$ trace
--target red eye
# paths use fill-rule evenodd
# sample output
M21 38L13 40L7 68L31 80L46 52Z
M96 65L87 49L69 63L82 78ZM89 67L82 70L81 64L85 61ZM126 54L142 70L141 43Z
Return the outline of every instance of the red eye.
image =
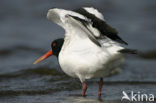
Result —
M53 43L52 46L55 47L56 45L56 43Z

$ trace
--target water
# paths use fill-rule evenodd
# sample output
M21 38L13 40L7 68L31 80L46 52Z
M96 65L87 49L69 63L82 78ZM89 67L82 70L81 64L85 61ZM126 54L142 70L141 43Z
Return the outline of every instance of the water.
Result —
M156 95L156 68L156 46L154 45L156 42L156 35L155 37L156 29L156 13L155 15L156 7L156 1L154 0L107 0L100 0L96 1L88 0L79 1L75 0L71 1L57 0L16 0L12 1L6 0L1 0L0 3L0 103L71 103L120 103L121 96L123 90L128 91L139 91L147 93L152 93ZM52 23L46 19L46 14L49 9L55 7L63 8L68 9L73 9L88 5L96 7L103 13L105 18L110 25L114 27L118 30L119 34L123 39L129 43L128 48L137 49L142 52L139 56L133 55L126 55L125 59L125 63L122 68L122 71L116 75L113 75L104 79L104 85L102 95L103 102L97 99L97 90L98 88L97 79L94 79L87 81L88 85L87 97L83 99L80 95L81 91L81 85L78 79L74 79L69 77L62 72L55 57L52 57L41 63L36 65L32 64L35 60L43 54L50 49L50 45L53 40L60 37L64 37L64 30L58 26Z

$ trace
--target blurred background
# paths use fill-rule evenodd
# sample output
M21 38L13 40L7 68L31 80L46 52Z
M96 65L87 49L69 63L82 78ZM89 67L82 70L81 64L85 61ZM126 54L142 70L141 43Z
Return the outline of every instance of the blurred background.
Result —
M0 103L71 103L97 103L97 90L98 88L97 79L89 80L88 85L87 98L81 98L80 94L81 92L81 85L78 79L74 79L69 77L63 73L59 66L56 58L52 57L36 65L33 65L33 62L39 57L51 48L50 46L52 41L57 38L64 37L64 30L60 27L47 20L46 15L48 10L55 7L60 8L68 9L72 10L84 6L92 6L98 9L104 16L108 24L117 29L120 37L124 40L128 42L128 48L136 49L142 52L142 54L138 56L136 55L125 55L125 64L123 65L121 73L108 77L104 79L104 84L102 97L103 99L102 103L120 103L121 96L123 90L130 92L131 90L136 91L140 91L144 93L152 93L156 95L156 34L156 0L0 0Z

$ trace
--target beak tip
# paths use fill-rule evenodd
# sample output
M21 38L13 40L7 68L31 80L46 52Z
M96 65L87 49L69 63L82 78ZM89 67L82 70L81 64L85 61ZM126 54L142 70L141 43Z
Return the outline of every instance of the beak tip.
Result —
M34 62L33 65L34 63L34 65L38 63Z
M52 55L52 50L49 51L41 57L34 62L33 64L36 64L42 61Z
M34 63L34 65L38 63L34 62L33 65Z
M40 62L37 60L33 63L35 65L36 64Z

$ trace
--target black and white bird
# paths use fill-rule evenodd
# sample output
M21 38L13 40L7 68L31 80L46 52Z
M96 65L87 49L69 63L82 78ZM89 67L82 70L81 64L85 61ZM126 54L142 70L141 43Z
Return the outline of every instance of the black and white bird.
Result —
M39 62L52 55L54 55L59 58L58 59L60 66L65 73L70 76L75 78L79 78L82 84L82 96L85 96L85 93L87 89L86 81L87 79L96 78L100 78L98 94L98 97L101 97L102 86L103 84L103 80L102 78L107 76L114 70L120 66L123 62L123 56L121 52L124 51L124 47L119 44L128 44L120 38L117 34L117 31L106 23L106 22L103 15L96 9L92 7L83 7L81 8L73 11L56 8L51 9L48 11L47 18L51 21L57 24L63 28L65 29L65 37L63 38L57 39L52 42L51 47L52 49L33 63L36 64Z

